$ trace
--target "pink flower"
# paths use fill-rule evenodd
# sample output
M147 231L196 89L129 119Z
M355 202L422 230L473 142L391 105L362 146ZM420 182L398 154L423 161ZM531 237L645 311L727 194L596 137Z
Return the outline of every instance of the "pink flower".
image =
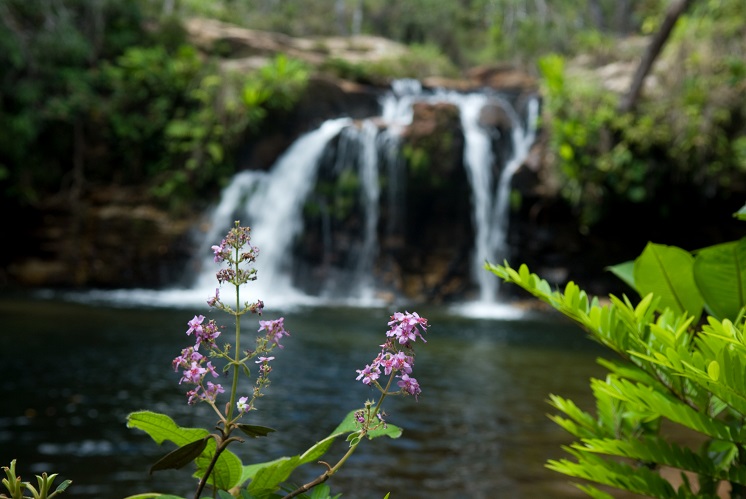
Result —
M213 307L218 303L219 303L220 298L219 297L219 288L216 288L216 292L214 296L209 298L207 302L208 306Z
M420 386L415 378L411 378L408 374L403 374L397 384L402 390L404 392L417 397L421 392Z
M172 362L172 366L176 372L180 368L187 369L190 367L192 362L200 363L204 357L199 352L195 351L194 347L189 347L182 350L181 355L175 358Z
M267 321L259 321L260 327L258 331L267 331L267 338L274 343L280 348L285 348L279 342L283 336L291 336L284 328L284 318L282 317L278 319Z
M368 365L362 370L355 370L358 374L357 380L362 380L362 384L370 385L374 381L378 379L380 375L380 370L378 365Z
M203 399L212 402L214 402L218 393L224 393L224 388L219 384L214 384L208 381L207 383L207 387L204 391Z
M201 325L205 318L205 316L201 315L195 315L193 319L188 322L189 328L186 334L190 336L193 331L196 335L202 332L202 327Z
M214 254L214 262L219 263L226 259L230 256L230 249L226 247L226 241L227 240L223 239L220 245L213 245L211 248Z
M428 326L427 319L420 317L417 313L397 312L392 316L388 324L390 328L386 334L387 338L384 344L380 345L382 349L372 363L361 370L357 370L358 375L357 380L361 380L364 384L369 385L379 378L382 367L384 375L395 376L400 379L397 383L400 388L400 392L416 396L422 393L417 380L411 377L414 361L414 354L412 345L418 337L425 343L422 333L426 332Z
M398 312L391 316L391 320L388 324L392 328L385 334L389 337L393 337L397 338L400 344L407 344L411 341L414 342L418 336L423 342L427 342L419 331L425 332L428 326L427 319L420 317L416 312L411 314L407 312L404 313Z
M195 361L193 361L188 369L184 369L183 375L179 383L186 382L198 385L200 384L204 374L207 372L207 369L203 368Z
M200 326L199 330L195 333L196 339L195 349L198 349L200 344L204 343L210 347L215 346L215 339L220 336L220 332L218 326L214 320L210 320L205 326Z

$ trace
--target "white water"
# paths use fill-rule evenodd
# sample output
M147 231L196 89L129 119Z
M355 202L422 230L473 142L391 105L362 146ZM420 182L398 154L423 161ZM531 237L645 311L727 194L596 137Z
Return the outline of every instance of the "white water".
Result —
M472 217L474 221L475 239L472 260L472 276L478 284L480 301L493 302L497 288L496 279L481 268L485 261L492 260L493 252L490 233L493 226L491 211L494 201L492 194L493 179L492 174L493 159L491 139L486 130L478 124L479 113L488 100L486 96L479 94L472 94L459 98L456 102L461 112L460 116L465 139L464 154L464 164L472 191Z
M378 239L377 234L379 215L379 201L380 197L377 138L379 134L378 127L370 121L364 121L360 135L362 139L361 156L359 164L359 177L362 183L361 196L365 214L364 240L356 268L354 280L355 286L354 294L364 302L372 302L375 298L373 275L375 260L378 254Z
M302 230L302 210L304 202L315 183L320 157L328 143L337 136L342 129L352 123L348 118L325 121L319 128L301 137L283 154L261 182L261 188L238 205L241 223L252 227L252 244L260 249L256 265L259 278L247 288L251 294L249 300L261 299L265 301L276 299L293 303L315 301L296 289L290 281L291 244ZM214 273L218 268L208 256L205 267L194 287L206 289L215 282ZM221 233L225 234L232 225L232 218L221 222L215 221L214 226L223 226ZM219 244L220 238L214 237L211 244Z
M281 156L269 172L245 171L236 175L211 214L208 231L200 247L203 269L191 288L160 291L140 290L88 293L89 298L143 305L185 305L205 302L217 285L214 274L220 267L213 262L209 246L217 244L236 219L252 227L252 243L261 249L257 265L259 279L247 288L250 294L242 300L261 299L273 307L301 304L318 304L336 301L359 305L378 305L373 272L378 253L378 226L381 195L378 179L381 161L386 161L388 181L386 197L390 216L400 209L405 190L403 168L404 164L398 154L399 134L412 120L412 106L416 101L449 102L459 107L465 141L464 162L471 188L475 237L472 261L472 276L479 289L479 300L453 307L452 312L479 317L517 318L523 313L496 301L499 279L482 269L485 261L500 262L507 253L507 237L511 178L524 160L535 138L538 102L535 98L529 102L526 127L511 105L496 96L480 93L462 94L450 91L425 94L417 80L396 81L391 92L381 98L383 130L367 119L359 128L348 119L329 120L319 128L301 137ZM302 232L302 208L315 183L320 158L328 144L340 134L336 171L356 163L361 184L360 201L365 217L360 248L354 268L337 275L348 281L341 286L331 283L321 289L334 290L317 297L309 296L298 290L291 281L293 240ZM512 157L503 167L497 182L493 177L492 136L478 123L480 111L488 103L500 105L512 120ZM330 214L322 212L323 245L331 246ZM399 231L403 214L389 217L386 233ZM345 298L340 300L340 288Z

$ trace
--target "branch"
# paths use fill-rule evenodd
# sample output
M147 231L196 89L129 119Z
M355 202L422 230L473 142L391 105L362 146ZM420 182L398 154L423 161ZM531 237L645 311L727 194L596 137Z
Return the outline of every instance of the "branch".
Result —
M618 111L623 114L632 111L637 103L641 93L644 81L670 35L678 19L694 2L694 0L674 0L669 6L662 24L651 40L633 78L629 91L620 102L618 107Z

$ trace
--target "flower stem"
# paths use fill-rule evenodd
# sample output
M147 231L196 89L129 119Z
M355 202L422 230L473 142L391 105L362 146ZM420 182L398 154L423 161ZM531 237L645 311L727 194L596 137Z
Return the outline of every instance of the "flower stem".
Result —
M352 443L347 451L334 466L328 468L327 470L312 481L296 489L281 499L290 499L299 495L326 481L338 471L355 451L357 447L366 435L370 427L372 419L378 414L384 400L388 394L388 390L392 383L396 373L392 371L386 386L382 391L381 396L375 406L374 410L371 412L368 405L368 412L366 415L366 420L358 438L354 443Z
M234 352L233 377L230 395L230 401L227 410L226 418L228 421L232 420L234 405L235 407L236 396L239 374L240 357L241 353L240 344L240 321L241 317L240 308L240 285L236 282L235 287L236 306L233 314L235 317L235 345ZM234 265L237 276L239 272L239 265L240 257L238 247L235 250L235 260Z

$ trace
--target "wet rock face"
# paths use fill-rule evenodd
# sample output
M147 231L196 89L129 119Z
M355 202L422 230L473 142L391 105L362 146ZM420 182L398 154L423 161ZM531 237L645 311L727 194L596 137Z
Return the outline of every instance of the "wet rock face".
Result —
M456 169L462 169L463 137L458 107L449 103L434 103L418 102L413 105L413 119L403 135L403 153L412 171L414 181L423 182L429 185L438 185L446 182Z
M148 203L129 189L108 188L75 207L64 203L51 203L40 212L40 221L29 236L35 241L29 252L9 265L4 276L8 281L25 286L84 287L160 287L178 282L183 277L184 269L191 256L190 234L194 229L194 215L178 218Z

